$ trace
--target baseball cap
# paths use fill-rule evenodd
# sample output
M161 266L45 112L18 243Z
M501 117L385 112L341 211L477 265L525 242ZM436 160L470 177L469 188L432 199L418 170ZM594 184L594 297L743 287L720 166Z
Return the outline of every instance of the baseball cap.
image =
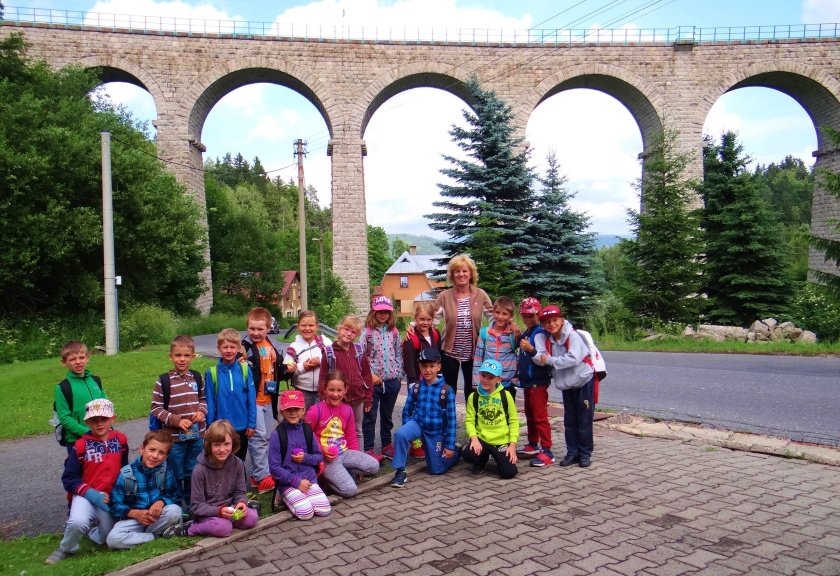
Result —
M562 312L559 307L551 305L543 308L539 315L539 320L541 321L547 318L556 317L562 317Z
M479 371L489 373L494 376L498 377L502 375L502 367L500 363L494 360L485 360L482 364Z
M532 297L528 297L523 300L520 306L520 314L539 314L541 310L541 305L538 299Z
M86 420L97 417L111 418L115 415L113 403L109 400L105 399L97 399L90 402L85 405L85 413L84 420Z
M375 311L393 311L393 307L392 302L387 296L380 295L374 297L372 301L372 309Z
M418 362L434 362L441 363L441 358L440 351L436 348L431 347L423 350L419 357Z
M280 410L284 410L292 408L305 408L305 402L303 394L299 391L295 390L287 390L282 393L279 400L280 406Z

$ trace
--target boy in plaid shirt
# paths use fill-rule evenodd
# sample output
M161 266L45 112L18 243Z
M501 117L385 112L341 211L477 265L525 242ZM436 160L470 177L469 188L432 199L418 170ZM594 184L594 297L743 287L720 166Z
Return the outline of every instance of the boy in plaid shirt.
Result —
M111 514L119 519L107 537L107 545L113 549L127 549L140 544L154 540L155 536L161 536L168 527L180 523L182 519L182 509L176 502L178 498L178 490L174 471L166 466L166 459L172 447L172 436L167 430L155 430L147 433L139 450L140 456L130 465L123 467L111 494L109 505Z
M423 439L427 469L433 475L443 474L458 461L459 453L455 450L456 426L455 395L439 374L441 363L440 351L436 348L427 348L421 352L419 359L421 380L410 389L403 411L403 426L396 431L394 439L394 455L391 466L396 470L391 486L400 488L404 486L407 476L405 469L407 455L411 442L419 438Z

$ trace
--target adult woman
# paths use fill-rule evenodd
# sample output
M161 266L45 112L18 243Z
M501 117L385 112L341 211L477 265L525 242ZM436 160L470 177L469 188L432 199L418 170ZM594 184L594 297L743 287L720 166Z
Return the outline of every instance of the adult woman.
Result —
M493 319L493 303L485 291L477 287L478 272L474 261L466 255L457 255L450 260L447 271L447 282L451 287L441 292L435 302L436 313L434 319L435 326L443 319L445 324L441 341L442 357L442 374L447 384L457 393L458 370L463 374L465 401L473 390L472 381L473 357L483 318Z

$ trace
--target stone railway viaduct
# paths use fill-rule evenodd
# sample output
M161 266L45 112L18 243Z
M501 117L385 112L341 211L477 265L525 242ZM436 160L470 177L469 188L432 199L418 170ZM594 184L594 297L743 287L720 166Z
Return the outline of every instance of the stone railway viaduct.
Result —
M702 126L711 107L726 91L753 86L774 88L792 97L808 112L818 136L818 149L814 153L817 167L840 170L840 156L820 133L822 127L840 128L840 41L811 39L733 43L655 42L626 45L577 44L558 46L424 42L397 44L339 40L275 39L131 31L118 29L85 30L78 27L55 27L6 21L0 33L22 31L31 44L30 55L58 67L75 64L102 69L102 81L126 81L148 90L156 102L158 154L201 204L205 203L201 138L204 122L211 109L224 95L247 84L262 82L280 84L301 93L319 110L331 135L328 150L332 162L333 250L334 269L347 283L360 310L368 310L367 251L357 239L365 237L365 129L374 112L389 98L410 88L431 87L447 90L470 104L463 82L473 73L514 108L518 132L523 135L530 114L540 102L562 91L577 88L595 89L613 96L627 108L637 122L645 148L662 126L662 117L680 132L677 148L693 158L690 177L702 176ZM812 213L812 229L817 236L834 237L829 219L840 218L840 203L817 188ZM209 292L196 305L208 312L212 297ZM822 256L811 253L811 268L823 267Z

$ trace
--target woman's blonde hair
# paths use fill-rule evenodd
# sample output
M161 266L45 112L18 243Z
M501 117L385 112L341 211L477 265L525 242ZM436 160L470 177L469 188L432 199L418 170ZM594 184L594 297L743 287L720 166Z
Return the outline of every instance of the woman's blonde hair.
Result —
M215 443L221 443L225 442L225 438L229 436L232 442L231 455L235 454L239 451L240 445L240 437L230 422L226 420L217 420L206 428L204 440L204 452L206 457L209 458L212 456L212 445Z
M447 283L454 286L454 269L466 266L471 271L471 276L469 284L473 286L477 285L478 273L475 262L468 256L461 254L453 257L449 262L447 270Z

